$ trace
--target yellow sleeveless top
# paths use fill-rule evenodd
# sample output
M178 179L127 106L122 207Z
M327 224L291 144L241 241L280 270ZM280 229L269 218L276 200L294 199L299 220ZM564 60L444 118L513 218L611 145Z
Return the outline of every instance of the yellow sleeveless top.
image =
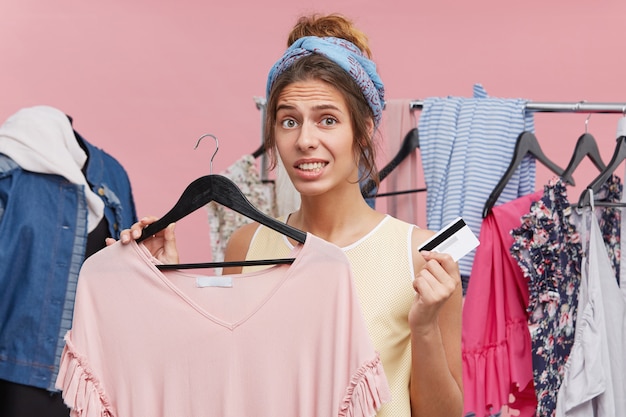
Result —
M381 407L377 417L411 417L409 387L411 359L410 332L408 322L408 315L415 293L411 284L414 276L412 259L411 236L414 226L387 215L374 229L361 239L343 249L351 263L358 295L369 333L375 349L379 352L391 391L392 400ZM253 237L246 258L250 260L288 257L293 247L284 235L264 226L260 226ZM244 267L245 272L265 268L266 266Z

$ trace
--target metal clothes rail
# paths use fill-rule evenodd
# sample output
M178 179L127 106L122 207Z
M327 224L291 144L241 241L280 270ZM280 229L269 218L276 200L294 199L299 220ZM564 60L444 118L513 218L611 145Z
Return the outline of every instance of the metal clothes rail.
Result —
M563 112L586 113L623 113L626 117L626 102L622 103L616 102L588 102L584 101L574 102L537 102L529 101L526 105L526 109L539 112ZM423 100L411 100L410 105L411 109L421 110L423 106ZM264 98L260 97L254 97L258 109L263 110L266 103Z
M557 112L590 113L620 113L626 116L626 103L600 102L588 102L584 101L576 102L535 102L529 101L526 105L526 109L529 110L539 112ZM421 110L423 106L423 100L414 100L410 102L411 109Z

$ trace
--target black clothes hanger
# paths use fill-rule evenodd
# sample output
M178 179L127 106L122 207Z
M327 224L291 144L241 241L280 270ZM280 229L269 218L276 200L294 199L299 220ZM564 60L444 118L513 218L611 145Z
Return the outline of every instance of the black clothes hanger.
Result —
M201 207L212 201L225 206L247 217L273 229L301 243L305 242L307 234L267 215L255 207L244 195L232 180L222 175L216 174L210 174L199 178L189 184L173 208L160 219L143 229L142 236L136 241L140 242L146 238L162 230L170 224L177 221Z
M588 133L588 125L591 114L589 114L585 121L585 133L578 138L573 155L564 172L563 176L567 178L571 176L576 168L586 155L592 161L599 171L602 171L607 168L602 159L595 139L592 135Z
M408 194L423 192L427 192L427 188L415 188L417 189L412 189L397 191L388 192L384 193L379 193L372 195L366 198L374 198L392 196Z
M265 153L265 145L261 143L260 147L255 150L252 154L252 155L255 159L261 156Z
M262 144L251 154L253 158L257 159L265 154L265 146L266 145ZM261 181L263 183L272 183L276 182L274 180L265 178L266 171L263 171ZM264 165L264 161L261 165L261 169L263 169L265 164Z
M586 132L580 136L576 144L574 152L570 161L563 173L563 178L569 178L580 163L584 157L588 157L598 169L601 173L606 167L602 159L594 136Z
M536 137L533 132L524 131L518 137L514 151L513 157L509 166L500 180L488 198L483 210L483 218L486 217L493 207L501 193L519 165L527 154L531 154L540 162L556 174L562 177L567 184L574 185L576 184L571 176L563 177L564 170L548 159L542 150Z
M170 224L175 222L198 209L213 201L229 208L261 224L271 228L291 238L300 243L304 243L306 239L306 233L265 214L253 205L245 196L232 180L222 175L212 174L198 178L188 185L174 207L161 218L143 229L141 237L136 240L140 242L162 230ZM294 258L253 261L216 262L207 263L156 265L160 269L172 269L209 268L235 266L266 265L292 263ZM213 135L207 135L212 137L217 140ZM202 137L198 141L197 147Z
M602 186L613 173L618 166L626 159L626 136L619 136L617 139L617 143L610 161L606 167L601 172L582 192L578 202L578 207L581 208L590 203L589 198L589 189L593 190L593 195L597 195Z
M379 181L383 180L407 157L417 149L419 148L419 133L417 128L412 128L405 136L398 152L388 164L379 171ZM370 195L376 186L375 182L372 180L368 180L361 188L361 192L364 198L369 198L383 195ZM393 193L387 193L384 195L393 195L407 192L395 192ZM415 192L418 190L410 190L409 192Z

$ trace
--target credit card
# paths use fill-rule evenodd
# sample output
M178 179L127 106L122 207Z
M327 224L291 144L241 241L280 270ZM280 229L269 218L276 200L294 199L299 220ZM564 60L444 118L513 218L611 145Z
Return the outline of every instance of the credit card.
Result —
M424 250L450 254L456 262L479 245L479 241L462 218L458 217L443 228L421 245L418 249L419 251Z

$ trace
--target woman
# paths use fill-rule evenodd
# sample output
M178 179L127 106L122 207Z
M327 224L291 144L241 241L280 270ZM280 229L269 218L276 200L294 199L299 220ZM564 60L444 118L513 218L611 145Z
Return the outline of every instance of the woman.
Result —
M274 165L278 154L301 198L301 207L283 220L293 227L311 233L343 248L351 263L362 308L371 338L381 357L392 393L392 401L382 406L377 416L461 416L463 407L461 356L461 312L462 294L458 266L448 254L417 252L416 248L434 234L372 209L362 197L359 186L360 173L376 178L374 135L380 122L384 103L384 89L370 56L365 35L354 27L349 20L339 15L302 17L290 33L288 49L271 70L268 78L265 132L265 144ZM283 235L254 223L241 227L231 237L225 253L225 260L284 258L295 244ZM163 262L174 263L178 261L172 225L152 238L144 241L153 254ZM123 243L140 236L141 229L156 219L151 217L143 219L122 235ZM224 273L239 273L242 268L229 268Z

